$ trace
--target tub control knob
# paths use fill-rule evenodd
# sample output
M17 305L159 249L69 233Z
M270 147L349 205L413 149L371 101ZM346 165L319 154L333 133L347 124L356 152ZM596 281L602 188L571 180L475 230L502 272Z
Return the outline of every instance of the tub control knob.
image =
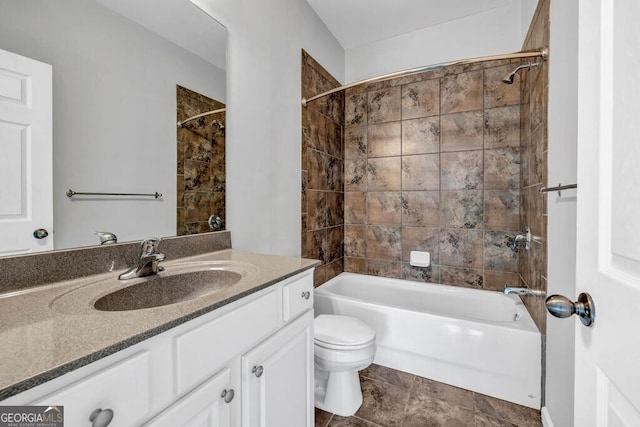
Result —
M310 291L304 291L306 292L302 292L301 297L305 299L306 300L308 300L310 297Z
M225 403L229 403L233 400L235 393L233 389L224 389L221 394L221 398L223 398L225 402Z
M561 318L567 318L574 314L580 316L582 324L588 327L594 323L595 319L595 306L591 296L587 293L581 293L578 298L578 301L574 302L562 295L552 295L546 299L545 304L548 310L553 316Z
M254 373L256 377L261 377L264 371L264 370L263 366L254 366L252 369L252 373Z
M104 427L108 426L111 422L113 418L114 414L113 410L109 409L102 410L101 408L96 408L90 415L88 420L92 422L92 427Z

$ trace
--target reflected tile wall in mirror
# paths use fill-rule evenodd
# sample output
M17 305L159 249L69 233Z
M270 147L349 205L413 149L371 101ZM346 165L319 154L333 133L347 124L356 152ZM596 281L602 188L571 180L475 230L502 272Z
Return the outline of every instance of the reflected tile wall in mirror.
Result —
M226 127L225 113L221 112L196 119L185 123L183 127L177 127L177 235L194 234L212 231L207 221L211 215L219 215L223 222L223 230L226 217L225 212L225 193L226 189L225 168L225 139ZM225 104L178 85L176 90L177 102L177 121L182 121L190 117L209 111L225 108Z

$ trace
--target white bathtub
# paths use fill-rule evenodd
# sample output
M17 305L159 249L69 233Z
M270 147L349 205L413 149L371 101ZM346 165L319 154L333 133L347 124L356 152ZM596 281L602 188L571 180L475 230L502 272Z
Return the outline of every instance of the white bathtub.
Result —
M363 320L375 329L377 349L375 363L533 408L539 409L541 401L541 336L523 304L517 296L479 290L346 273L342 274L315 289L315 314L339 314L352 316Z

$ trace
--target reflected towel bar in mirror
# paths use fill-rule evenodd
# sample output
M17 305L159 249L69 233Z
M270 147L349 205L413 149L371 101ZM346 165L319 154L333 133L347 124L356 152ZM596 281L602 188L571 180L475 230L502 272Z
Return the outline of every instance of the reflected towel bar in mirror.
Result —
M162 193L157 192L153 193L116 193L94 192L78 192L68 189L66 193L67 197L71 198L76 195L114 196L136 196L153 197L156 199L163 197Z

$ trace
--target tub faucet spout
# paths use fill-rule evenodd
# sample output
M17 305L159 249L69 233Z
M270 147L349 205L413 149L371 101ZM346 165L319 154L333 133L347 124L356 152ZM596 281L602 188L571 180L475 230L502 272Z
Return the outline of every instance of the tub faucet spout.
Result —
M529 296L536 296L541 295L541 291L537 291L531 290L525 287L512 287L507 284L506 283L504 289L503 293L506 295L513 294Z

